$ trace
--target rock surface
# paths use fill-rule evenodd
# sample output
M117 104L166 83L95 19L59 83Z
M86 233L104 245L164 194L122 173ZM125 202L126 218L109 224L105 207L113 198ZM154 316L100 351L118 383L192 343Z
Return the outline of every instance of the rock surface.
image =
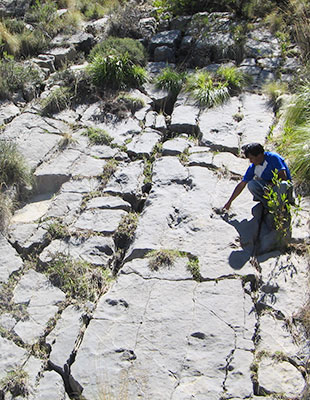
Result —
M81 394L85 400L112 399L179 400L296 399L301 397L309 379L308 373L309 347L299 322L300 312L308 300L308 263L301 246L309 241L309 198L303 198L300 222L294 222L290 251L284 252L260 207L254 203L248 191L244 191L235 201L229 214L220 211L249 164L242 154L242 147L251 141L265 143L273 124L277 122L265 96L261 94L262 84L280 74L291 74L297 65L282 58L278 40L256 23L246 40L243 61L232 35L233 19L230 13L200 13L190 17L184 16L165 23L160 31L154 18L142 18L140 24L153 59L147 66L150 76L155 76L170 63L186 58L187 66L216 70L224 57L252 75L253 83L245 92L233 96L221 106L202 109L182 93L174 99L166 90L158 90L152 82L129 94L143 98L146 106L121 120L108 120L102 111L103 101L99 99L45 118L40 114L35 100L23 108L10 102L0 104L0 119L4 125L1 139L15 140L36 178L36 191L40 194L15 213L7 237L0 236L0 379L5 379L22 370L28 375L25 396L13 396L1 383L6 399L65 400ZM85 24L85 31L70 38L70 46L63 48L61 36L54 41L55 48L36 58L35 63L48 75L80 51L87 52L82 43L90 46L106 34L109 20L105 18ZM51 282L46 275L47 266L59 256L90 266L90 282L99 288L98 297L80 300L65 293L65 286L61 288L61 276ZM113 137L112 145L93 145L82 133L89 127L104 129ZM0 12L5 8L12 13L13 2L0 2ZM64 148L62 139L69 131L73 140ZM15 2L18 11L29 6L28 2ZM105 283L98 278L98 268L103 274ZM78 65L71 68L77 70L85 67ZM207 17L209 23L200 28Z

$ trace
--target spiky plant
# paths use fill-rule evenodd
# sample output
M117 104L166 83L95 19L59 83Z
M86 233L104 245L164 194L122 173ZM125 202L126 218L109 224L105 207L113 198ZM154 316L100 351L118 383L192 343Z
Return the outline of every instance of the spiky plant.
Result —
M184 72L180 72L170 67L168 67L163 69L159 75L155 78L155 84L157 88L166 90L170 92L174 95L177 95L181 90L186 78L186 73Z
M229 96L229 92L228 87L226 83L218 82L215 81L210 73L206 71L199 71L194 74L189 76L186 83L186 89L195 100L203 107L210 107L222 104Z

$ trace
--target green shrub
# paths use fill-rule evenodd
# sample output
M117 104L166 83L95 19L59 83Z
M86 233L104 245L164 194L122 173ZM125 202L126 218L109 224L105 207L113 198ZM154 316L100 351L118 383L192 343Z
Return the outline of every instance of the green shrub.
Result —
M83 300L96 301L107 287L108 279L108 272L101 267L94 266L82 260L75 260L62 254L57 254L45 270L45 272L48 276L52 284L58 287L67 294L68 297Z
M69 107L71 103L72 92L70 87L63 86L52 90L52 92L45 98L41 101L42 113L44 115L48 115L56 113L61 111Z
M140 66L133 64L127 54L119 55L112 55L104 56L97 54L91 63L88 68L88 72L92 80L93 84L99 88L123 89L127 87L140 87L146 80L146 71Z
M22 156L18 150L16 144L12 142L0 141L0 187L15 185L19 188L32 184L32 176Z
M83 133L83 135L87 136L92 144L99 145L108 145L108 146L112 143L113 139L113 138L109 133L104 130L97 128L92 127L88 127Z
M227 83L217 82L212 78L211 74L205 71L201 71L189 76L186 83L186 91L189 92L192 97L197 100L200 105L204 107L209 107L216 106L221 104L228 99L229 95L229 91Z
M177 70L170 68L172 67L168 67L164 69L163 69L159 75L155 78L155 84L157 88L166 90L170 92L174 95L177 96L181 90L184 83L186 79L186 73L184 72L178 72Z
M105 40L101 42L94 46L89 55L90 60L94 60L97 55L101 55L105 57L110 55L114 55L119 56L126 55L129 61L130 61L134 64L137 64L143 66L146 64L147 59L147 55L144 47L139 41L129 38L122 38L110 37Z
M0 99L12 98L12 93L22 90L28 85L36 87L41 83L41 78L39 72L35 69L30 66L26 66L21 63L14 61L11 57L7 57L4 59L0 60Z
M239 92L245 85L249 79L246 76L243 72L239 71L236 67L222 66L216 71L216 73L217 77L226 85L231 93Z

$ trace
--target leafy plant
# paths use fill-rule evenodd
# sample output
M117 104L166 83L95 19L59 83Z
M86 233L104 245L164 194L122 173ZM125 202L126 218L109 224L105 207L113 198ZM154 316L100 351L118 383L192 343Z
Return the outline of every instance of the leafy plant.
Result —
M75 260L63 254L58 253L44 271L48 276L52 284L58 287L66 293L70 297L82 300L96 301L99 297L106 289L109 281L108 272L101 267L94 266L80 259L79 260Z
M141 66L145 66L147 59L147 55L144 46L137 40L130 38L109 37L101 42L95 45L90 52L89 57L90 61L94 60L97 55L101 55L105 57L111 55L119 56L120 55L126 55L129 61L130 61L134 64L137 64Z
M267 201L268 211L273 217L275 228L279 235L281 241L286 240L289 236L291 232L291 213L297 214L301 211L300 202L300 197L293 205L292 198L292 194L290 194L290 187L285 193L281 193L281 181L278 176L278 172L276 169L273 173L272 185L269 186L266 191L264 197Z
M181 90L185 81L187 76L185 72L179 72L176 70L170 67L165 67L161 72L155 79L155 85L157 88L166 90L170 92L175 96L177 96Z
M236 67L225 66L221 66L217 71L216 74L219 79L227 86L230 92L237 92L241 90L245 85L249 79L246 76L243 72L239 71Z
M48 115L56 113L61 111L69 107L71 103L72 92L70 87L62 86L55 89L53 89L51 93L45 98L41 101L42 113L44 115Z
M106 131L100 128L88 127L83 133L83 135L87 136L92 144L97 145L109 145L113 142L113 137Z
M140 87L146 80L146 71L141 67L132 63L127 54L119 55L110 55L104 56L97 54L89 66L88 71L94 85L101 88L123 89L127 87Z
M229 96L229 92L227 83L217 82L212 78L211 74L205 71L199 71L194 74L189 76L186 83L186 89L194 99L198 101L199 104L204 107L210 107L222 104Z
M28 167L23 157L20 152L19 152L15 143L6 141L0 141L0 187L7 187L12 185L16 185L18 189L24 186L31 185L32 181L32 176Z

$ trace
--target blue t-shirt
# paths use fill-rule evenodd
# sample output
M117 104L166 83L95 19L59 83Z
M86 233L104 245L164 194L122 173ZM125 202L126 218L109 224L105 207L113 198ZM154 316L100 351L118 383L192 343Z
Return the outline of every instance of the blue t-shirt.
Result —
M255 176L264 180L271 182L273 178L273 171L277 170L279 171L284 170L286 171L287 179L291 181L291 175L288 167L283 158L277 153L265 151L264 156L264 160L262 164L256 166L252 163L248 168L243 178L243 181L248 182L252 180Z

